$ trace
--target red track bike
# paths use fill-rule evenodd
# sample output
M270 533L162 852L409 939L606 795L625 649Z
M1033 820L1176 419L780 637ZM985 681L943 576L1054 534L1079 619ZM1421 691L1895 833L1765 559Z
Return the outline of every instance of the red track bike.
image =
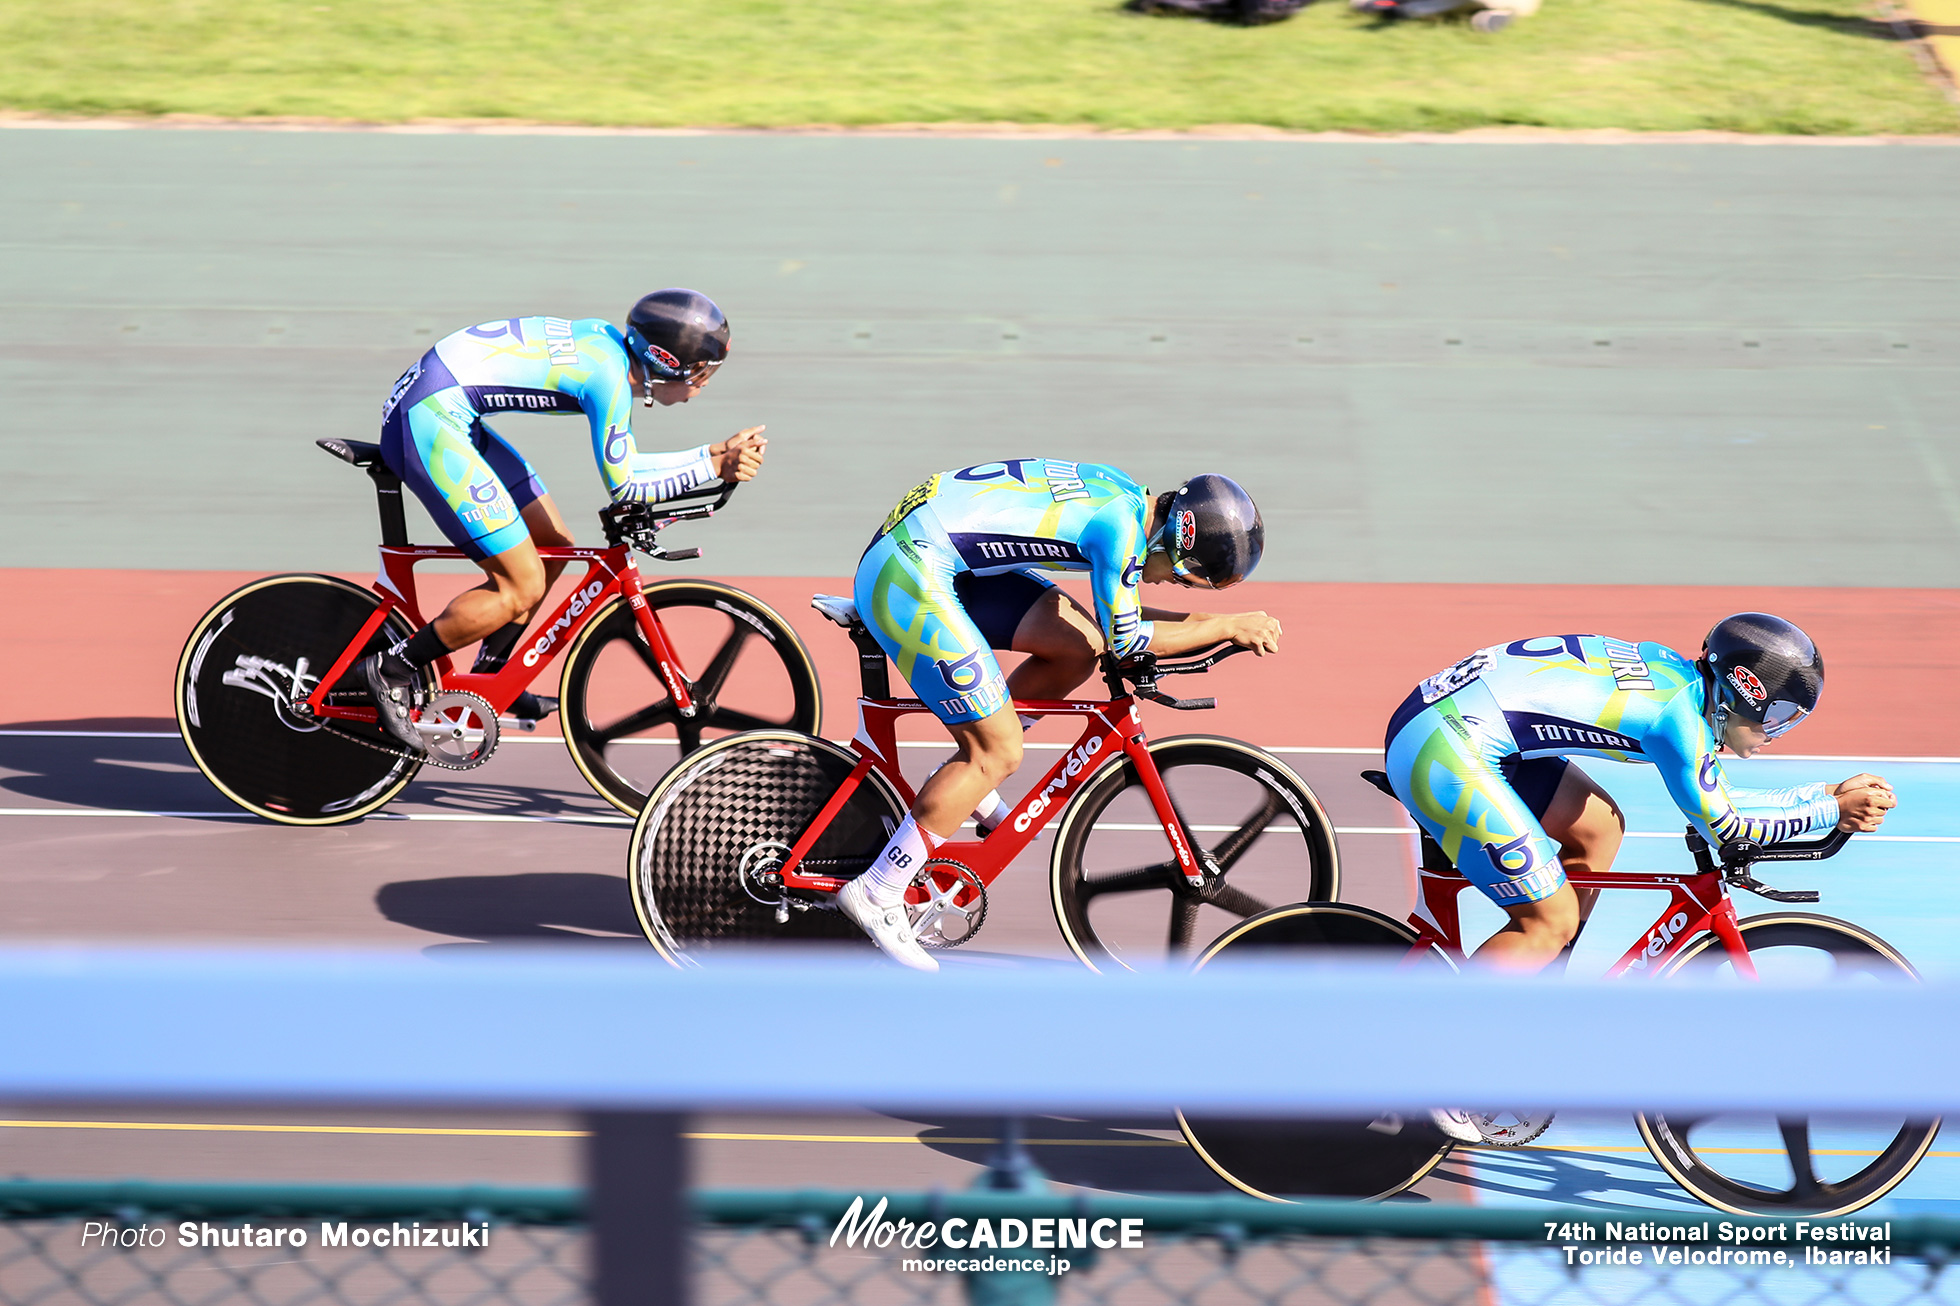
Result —
M370 590L326 575L281 575L258 580L227 596L199 621L186 643L177 670L176 715L195 765L228 797L249 812L289 825L329 825L355 820L386 805L426 765L456 771L480 766L497 748L502 715L561 652L559 717L571 758L595 790L623 812L636 816L656 777L711 736L765 727L814 730L821 716L815 667L796 633L772 608L734 587L697 579L642 585L633 550L666 562L697 557L699 549L665 550L656 537L672 523L709 517L727 501L735 486L661 505L621 504L599 512L606 548L541 548L542 559L584 564L557 610L534 621L503 668L492 674L461 673L447 656L427 669L416 724L428 750L419 756L401 748L379 727L372 698L354 669L359 659L412 633L424 622L412 569L421 561L464 558L459 548L409 544L400 481L381 463L378 445L321 439L328 453L368 472L378 495L382 535L380 573Z
M1718 865L1705 841L1690 827L1685 838L1696 867L1690 874L1604 871L1569 874L1575 888L1663 890L1669 899L1649 929L1633 940L1607 973L1611 977L1695 974L1752 982L1762 976L1874 984L1916 982L1918 974L1894 947L1857 925L1812 913L1782 911L1740 918L1728 890L1739 888L1780 903L1815 903L1818 892L1770 889L1749 872L1759 862L1820 860L1835 855L1852 836L1837 830L1821 840L1764 845L1729 843ZM1644 1143L1667 1175L1698 1200L1733 1213L1830 1216L1856 1210L1882 1197L1906 1177L1934 1142L1940 1120L1666 1114L1647 1112L1635 1116ZM1179 1113L1186 1139L1212 1169L1243 1192L1278 1200L1304 1196L1380 1198L1402 1191L1433 1170L1454 1144L1426 1119L1387 1114L1371 1119L1321 1120L1194 1117ZM1409 965L1454 968L1464 961L1457 897L1469 884L1425 833L1416 906L1406 925L1365 907L1324 901L1286 905L1237 924L1207 947L1197 966L1280 955L1398 955ZM1489 1144L1518 1147L1535 1139L1551 1122L1550 1112L1524 1111L1475 1116ZM1364 777L1392 795L1383 772L1363 772Z
M1214 699L1177 700L1157 689L1158 676L1204 671L1237 650L1222 647L1175 660L1147 657L1123 664L1103 658L1109 699L1016 701L1015 709L1037 717L1080 717L1083 732L984 839L948 840L920 870L906 899L922 944L940 949L970 942L987 919L989 887L1051 822L1059 822L1052 856L1050 901L1071 952L1095 969L1185 960L1206 937L1300 892L1329 897L1339 889L1334 829L1313 792L1289 768L1265 751L1224 737L1184 736L1147 743L1136 701L1140 697L1183 710L1212 707ZM837 890L869 866L916 797L898 765L896 721L929 710L920 700L892 698L885 655L846 599L819 595L812 606L849 632L860 653L859 729L848 748L793 730L732 735L691 755L657 784L636 824L629 855L629 886L644 932L661 955L675 965L695 964L718 948L778 940L869 942L833 905Z

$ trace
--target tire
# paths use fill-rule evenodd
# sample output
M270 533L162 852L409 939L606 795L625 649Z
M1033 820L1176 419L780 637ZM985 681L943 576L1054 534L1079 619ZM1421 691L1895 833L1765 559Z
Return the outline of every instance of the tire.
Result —
M1057 831L1051 871L1051 900L1061 932L1074 954L1094 971L1184 960L1205 937L1281 903L1338 896L1338 854L1332 825L1314 794L1298 776L1271 755L1236 740L1186 735L1152 742L1148 749L1202 852L1214 854L1225 870L1196 895L1187 888L1133 764L1126 758L1095 776L1063 813ZM1110 874L1111 864L1127 869Z
M821 696L816 671L807 649L787 622L766 604L732 587L708 581L676 581L646 587L643 598L661 620L690 684L704 697L704 711L691 721L677 716L629 604L616 597L587 623L566 653L561 682L559 711L564 737L576 766L597 792L625 814L637 816L659 775L704 744L704 731L720 735L758 729L781 729L814 734L821 719ZM740 707L722 701L725 688L735 694Z
M869 946L869 940L822 896L795 899L786 922L777 922L775 905L744 888L744 868L769 870L771 845L781 854L793 845L855 767L856 755L825 740L789 731L756 731L714 742L689 756L659 781L635 825L629 853L629 889L644 934L665 959L676 966L694 965L714 950L771 941L838 942ZM809 863L828 862L827 872L847 879L867 866L904 816L905 806L880 772L872 771L809 852Z
M416 776L421 761L405 756L378 726L355 722L322 723L292 715L282 708L301 658L312 675L329 668L381 602L373 592L328 575L283 575L258 580L230 594L200 619L186 643L177 668L175 706L180 732L197 768L236 805L267 819L289 825L332 825L356 820L384 806ZM363 656L413 633L405 616L394 611L370 639ZM350 669L333 691L366 697L366 685ZM426 673L425 688L434 689L433 672Z
M1180 1110L1176 1115L1187 1142L1206 1165L1240 1191L1272 1202L1311 1197L1377 1200L1401 1192L1431 1172L1453 1144L1428 1118L1385 1112L1371 1118L1319 1119L1191 1116ZM1417 937L1408 926L1367 908L1337 903L1301 903L1276 908L1235 925L1207 948L1193 969L1238 958L1264 958L1277 951L1321 957L1335 951L1348 956L1378 955L1385 960L1405 958ZM1449 967L1446 957L1432 950L1429 963ZM1327 1048L1328 1056L1342 1055L1343 1049Z
M1904 1180L1931 1146L1941 1124L1938 1119L1904 1120L1837 1115L1777 1118L1730 1115L1705 1117L1640 1113L1635 1118L1644 1141L1664 1170L1689 1194L1721 1210L1741 1214L1830 1217L1844 1215L1876 1201ZM1918 975L1904 957L1878 936L1845 922L1809 913L1779 912L1740 920L1739 929L1759 970L1775 978L1805 960L1826 965L1830 976L1850 982L1917 982ZM1722 975L1728 959L1718 937L1710 933L1690 943L1660 974Z

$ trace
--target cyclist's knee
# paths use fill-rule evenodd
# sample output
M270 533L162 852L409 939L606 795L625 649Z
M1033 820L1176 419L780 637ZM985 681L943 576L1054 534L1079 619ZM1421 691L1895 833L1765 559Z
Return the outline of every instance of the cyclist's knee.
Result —
M505 620L513 620L536 607L543 598L548 587L545 568L534 546L527 543L523 546L487 559L482 565L500 602Z
M985 776L991 785L996 786L1017 771L1023 757L1023 738L1019 723L1010 707L955 731L964 761Z
M1577 935L1581 917L1580 906L1576 892L1566 884L1548 898L1529 904L1508 909L1516 929L1527 937L1536 947L1549 951L1561 949Z

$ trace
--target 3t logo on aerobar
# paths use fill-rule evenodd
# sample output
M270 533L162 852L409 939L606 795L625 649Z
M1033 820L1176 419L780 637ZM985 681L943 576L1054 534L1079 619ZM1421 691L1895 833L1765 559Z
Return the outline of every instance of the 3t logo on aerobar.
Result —
M1064 790L1102 748L1102 738L1094 738L1070 752L1061 773L1033 798L1016 818L1014 824L1016 832L1025 832L1032 821L1041 815L1058 792Z
M535 666L554 646L560 634L604 592L606 584L595 579L575 594L566 610L539 638L523 655L522 661L525 666Z

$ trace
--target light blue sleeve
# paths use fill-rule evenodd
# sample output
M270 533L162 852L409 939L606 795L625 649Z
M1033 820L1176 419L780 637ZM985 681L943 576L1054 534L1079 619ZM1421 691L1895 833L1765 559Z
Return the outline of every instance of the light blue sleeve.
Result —
M1659 770L1671 797L1704 837L1717 846L1744 840L1770 844L1832 827L1840 820L1838 803L1823 782L1771 791L1731 787L1716 753L1715 741L1692 694L1682 694L1672 702L1642 743L1646 754Z
M625 353L608 331L594 331L581 338L581 351L589 365L585 379L571 389L589 419L595 457L611 500L616 503L628 501L655 502L680 496L718 479L706 444L690 450L665 453L642 453L636 449L630 427L633 397Z
M1077 545L1090 564L1090 581L1096 612L1112 654L1120 660L1149 650L1155 624L1143 619L1139 588L1147 545L1134 501L1120 496L1098 510L1078 536Z

